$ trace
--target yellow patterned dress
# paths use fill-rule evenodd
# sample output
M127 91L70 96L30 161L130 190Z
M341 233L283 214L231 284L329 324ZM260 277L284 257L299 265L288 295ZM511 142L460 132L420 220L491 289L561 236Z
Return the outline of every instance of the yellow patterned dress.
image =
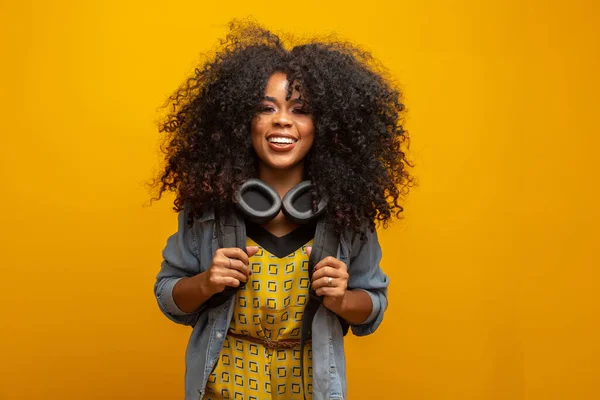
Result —
M205 400L304 400L300 370L300 344L292 348L274 348L264 345L264 340L268 339L273 341L294 339L299 341L301 333L301 323L310 285L308 274L308 258L305 248L313 243L315 224L304 225L282 237L276 237L258 225L247 222L247 246L259 246L259 252L248 260L252 272L244 288L237 292L232 320L216 367L208 380ZM307 342L304 352L304 376L307 400L312 399L312 346Z

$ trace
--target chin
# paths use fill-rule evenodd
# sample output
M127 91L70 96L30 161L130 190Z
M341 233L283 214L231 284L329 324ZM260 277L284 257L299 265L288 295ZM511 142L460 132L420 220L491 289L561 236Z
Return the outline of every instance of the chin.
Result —
M297 164L274 164L270 165L271 170L272 169L279 170L288 170L293 168Z
M264 163L264 165L271 169L276 170L288 170L298 166L299 162L269 162L271 161Z

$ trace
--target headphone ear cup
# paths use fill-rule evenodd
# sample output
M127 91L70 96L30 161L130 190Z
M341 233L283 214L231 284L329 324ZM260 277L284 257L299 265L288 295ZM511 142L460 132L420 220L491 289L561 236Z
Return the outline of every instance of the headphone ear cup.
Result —
M300 183L288 191L282 200L282 210L288 219L298 224L305 224L315 220L323 213L327 205L327 200L323 197L319 202L316 213L313 213L312 208L312 200L309 191L312 182L307 180Z
M238 190L235 196L236 201L235 206L241 213L251 221L260 224L265 224L277 216L281 209L281 200L277 192L270 186L264 182L258 179L251 178L242 184Z

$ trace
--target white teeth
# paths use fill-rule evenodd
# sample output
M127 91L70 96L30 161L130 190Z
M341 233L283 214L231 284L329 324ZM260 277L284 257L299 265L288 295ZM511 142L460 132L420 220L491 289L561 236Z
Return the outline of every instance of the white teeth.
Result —
M269 142L283 144L290 144L294 143L294 140L291 138L276 137L272 137L268 139Z

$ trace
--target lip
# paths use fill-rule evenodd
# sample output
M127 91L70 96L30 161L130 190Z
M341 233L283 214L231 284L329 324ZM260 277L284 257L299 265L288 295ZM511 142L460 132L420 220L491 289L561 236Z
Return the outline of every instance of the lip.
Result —
M290 151L295 147L296 143L287 144L285 145L277 144L270 142L267 141L269 147L272 151L279 152L286 152Z

